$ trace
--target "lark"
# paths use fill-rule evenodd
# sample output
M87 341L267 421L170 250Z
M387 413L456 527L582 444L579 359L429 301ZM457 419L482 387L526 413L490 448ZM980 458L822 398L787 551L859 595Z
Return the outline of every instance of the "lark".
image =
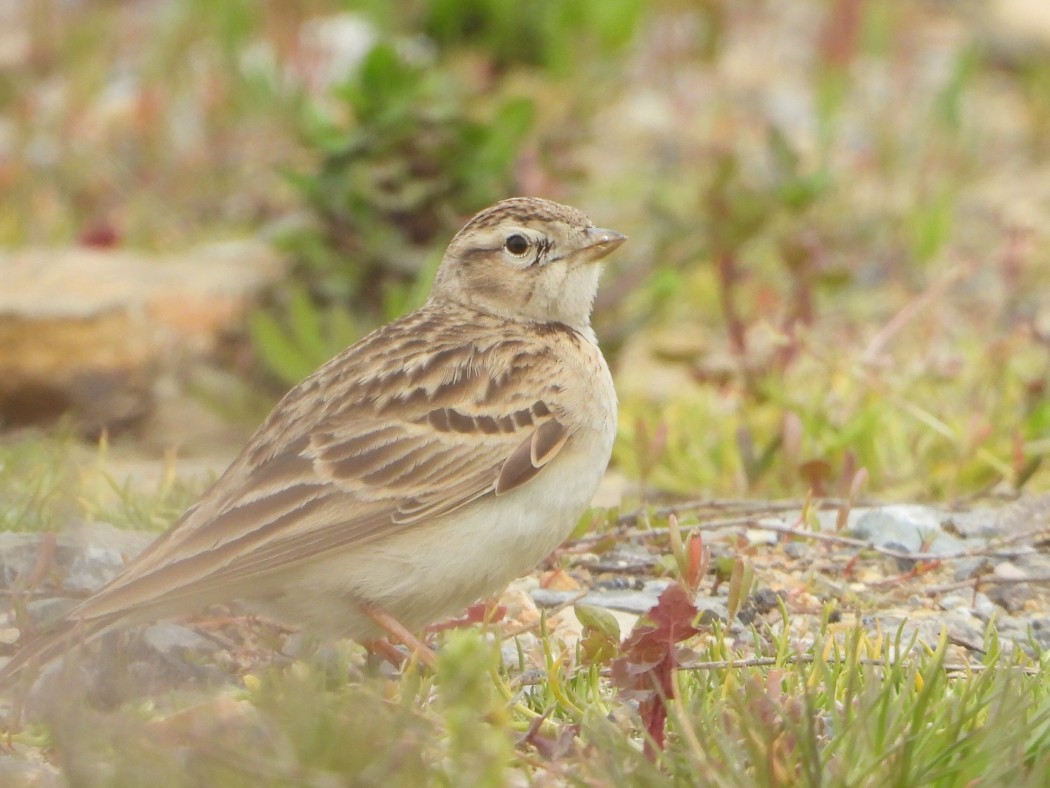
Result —
M0 672L0 683L7 682L27 664L47 662L76 642L90 640L107 631L234 600L288 624L329 635L368 640L388 632L416 647L410 633L494 592L529 571L564 540L590 502L610 458L616 427L617 403L613 382L590 323L602 259L624 242L625 235L595 226L578 209L537 198L521 197L501 201L476 215L454 236L445 253L425 306L376 330L319 368L280 401L230 466L194 506L109 583L74 607L49 633L24 646Z

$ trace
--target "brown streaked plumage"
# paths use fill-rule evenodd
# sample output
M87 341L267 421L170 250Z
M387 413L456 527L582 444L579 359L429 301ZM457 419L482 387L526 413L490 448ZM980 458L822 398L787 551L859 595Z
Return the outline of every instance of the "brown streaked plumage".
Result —
M624 236L595 227L576 209L529 197L502 201L475 216L450 242L426 306L377 330L328 362L285 396L219 480L178 521L112 581L73 609L51 634L30 643L0 670L0 685L30 661L46 661L65 649L71 637L86 640L114 627L192 610L213 602L237 599L291 623L360 638L378 634L372 619L361 608L380 609L412 629L453 612L529 570L564 538L591 498L610 455L615 428L616 394L589 322L601 258L623 243Z

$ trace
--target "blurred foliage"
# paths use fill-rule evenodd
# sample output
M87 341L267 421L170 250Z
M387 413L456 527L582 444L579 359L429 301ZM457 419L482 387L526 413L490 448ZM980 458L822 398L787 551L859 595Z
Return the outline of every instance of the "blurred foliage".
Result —
M463 47L481 51L498 70L517 65L540 66L560 76L568 75L573 67L584 61L619 51L630 41L640 22L644 5L640 0L536 0L526 3L514 3L501 0L429 0L422 14L422 30L442 48Z
M361 327L392 318L421 304L425 292L412 286L435 261L434 243L446 239L457 218L508 194L519 148L532 123L532 103L526 99L503 100L485 121L472 119L469 99L450 74L432 65L413 64L388 41L372 47L357 71L334 91L346 114L303 111L305 146L320 158L314 169L288 175L310 210L313 221L284 235L279 241L298 263L293 283L276 312L257 313L252 324L252 337L264 363L290 385L361 335Z
M439 48L437 55L398 44L395 36L384 33L355 70L333 89L336 108L306 101L300 115L304 146L318 160L311 168L288 175L310 212L311 222L283 235L279 243L297 260L295 282L274 308L254 315L251 336L262 361L287 384L294 383L364 333L365 327L393 318L421 304L441 250L466 215L516 192L514 170L535 121L534 99L524 96L502 98L491 81L471 79L450 55L466 46L497 70L517 65L544 67L553 78L581 59L581 42L594 41L600 53L612 52L629 42L642 9L639 0L548 2L525 6L487 0L458 4L433 0L408 11ZM407 24L371 7L373 17L389 26L404 28Z
M1045 204L1045 168L1041 165L1040 106L1026 75L1045 68L1050 58L1030 55L1004 69L977 30L963 27L936 54L937 68L928 68L929 42L902 32L905 19L917 20L913 6L841 1L826 4L804 65L744 93L720 88L716 68L692 73L708 90L678 133L661 137L675 154L649 160L652 188L635 178L631 198L648 206L641 230L654 239L649 270L631 277L640 284L598 316L625 356L620 368L621 438L615 449L616 466L642 481L642 495L845 495L860 473L880 496L954 498L971 493L1007 493L1047 486L1050 344L1034 317L1047 312L1035 293L1047 286L1048 236L1015 210L1026 201L1006 196L999 167L1027 166L1040 206ZM986 108L1007 84L1009 123L991 119ZM684 165L692 153L704 166Z
M175 473L173 458L163 466L157 480L132 482L125 474L116 472L105 438L95 447L80 446L75 439L75 430L66 428L49 435L26 433L0 442L0 531L59 531L81 521L103 522L121 528L159 531L170 525L199 495L203 487L202 480L181 478Z
M207 235L263 228L296 258L295 275L250 322L253 348L263 367L287 387L375 325L422 303L443 246L465 217L488 202L523 190L571 202L632 238L610 261L595 314L596 328L616 373L623 419L614 461L644 498L673 494L798 495L841 492L865 468L872 492L885 496L934 497L1047 488L1050 441L1050 353L1044 293L1050 286L1047 173L1050 56L1045 44L1011 42L976 6L827 0L791 4L566 0L562 2L315 0L302 4L192 1L155 13L133 13L125 4L75 4L54 15L50 3L30 4L26 54L0 58L0 204L0 243L97 241L174 248Z

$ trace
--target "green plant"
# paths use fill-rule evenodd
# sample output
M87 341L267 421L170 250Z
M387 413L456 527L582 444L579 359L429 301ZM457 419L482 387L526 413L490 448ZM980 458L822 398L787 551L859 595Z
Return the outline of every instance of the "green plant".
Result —
M361 334L363 327L397 315L421 303L439 254L438 246L445 243L463 216L512 192L513 166L532 123L533 104L525 98L493 99L486 110L482 98L472 100L451 72L437 63L421 64L405 56L390 42L380 42L369 52L357 72L336 89L337 112L324 113L313 104L303 112L303 133L307 147L318 154L314 168L288 174L310 210L313 221L281 238L281 245L296 258L296 282L267 312L252 319L251 336L265 365L287 383L294 382Z

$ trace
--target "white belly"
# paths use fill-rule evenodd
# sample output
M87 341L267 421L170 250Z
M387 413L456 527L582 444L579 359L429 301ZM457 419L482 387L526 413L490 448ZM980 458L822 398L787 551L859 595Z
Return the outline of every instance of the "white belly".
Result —
M402 534L392 535L298 570L300 574L282 598L270 601L279 617L317 630L355 637L369 637L377 634L373 624L359 613L359 602L373 602L412 630L455 613L533 569L566 538L591 501L609 459L613 435L613 430L563 449L552 465L530 482L501 497L490 496L431 524L405 526ZM317 597L331 600L326 609L318 610Z

